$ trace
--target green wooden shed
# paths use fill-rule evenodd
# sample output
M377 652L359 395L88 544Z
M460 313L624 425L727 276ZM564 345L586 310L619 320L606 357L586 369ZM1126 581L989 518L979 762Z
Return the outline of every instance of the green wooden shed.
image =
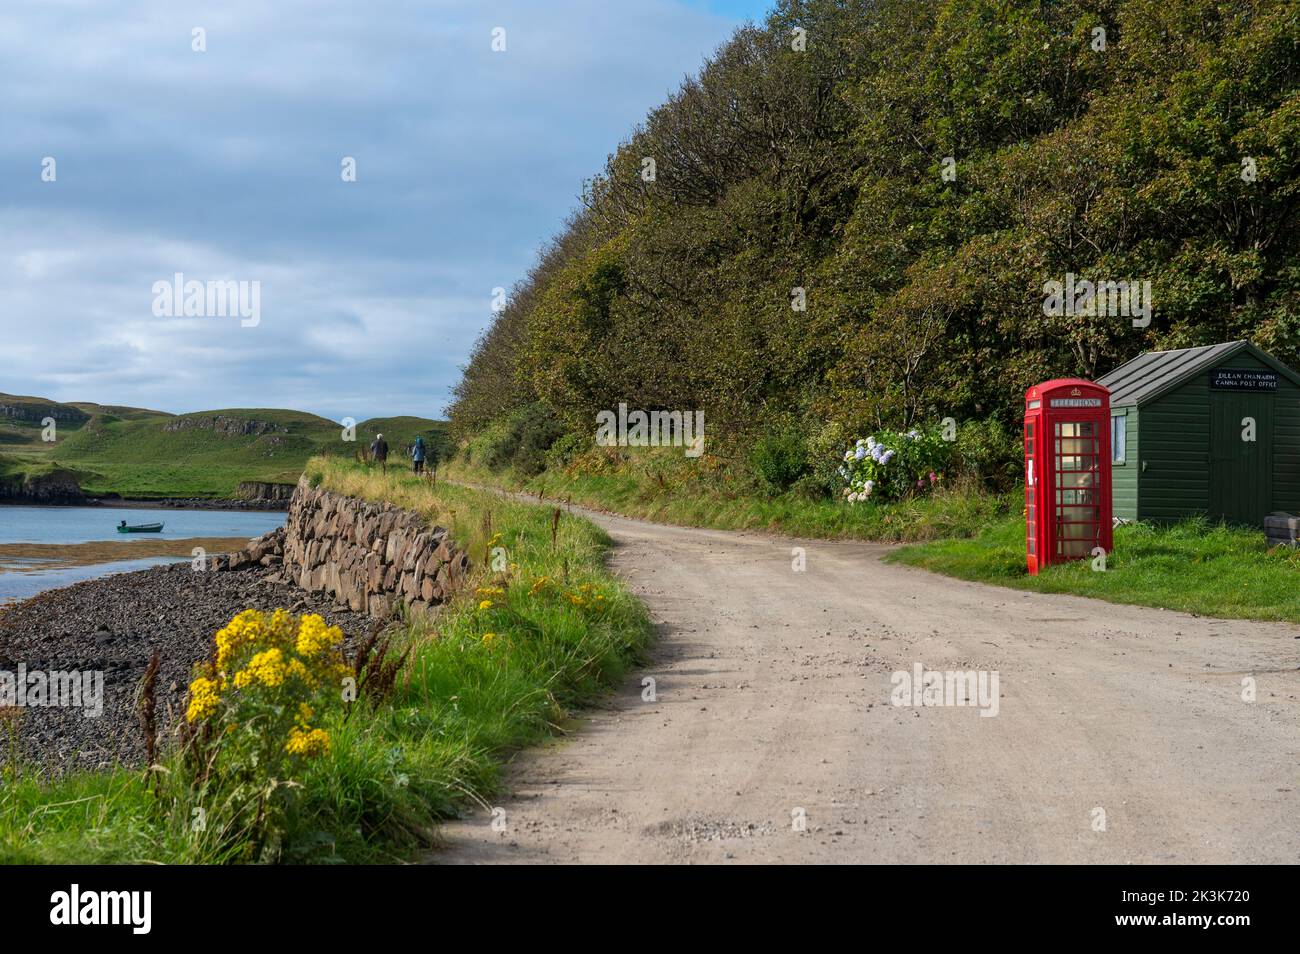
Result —
M1115 516L1164 523L1199 514L1211 519L1262 527L1266 515L1277 510L1300 513L1300 374L1243 340L1202 347L1144 353L1098 379L1111 393L1112 497Z

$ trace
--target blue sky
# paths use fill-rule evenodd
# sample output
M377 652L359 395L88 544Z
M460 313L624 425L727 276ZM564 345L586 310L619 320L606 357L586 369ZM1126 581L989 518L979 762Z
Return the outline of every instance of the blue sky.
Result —
M745 19L761 19L770 4L737 0L522 0L511 2L232 0L216 5L189 0L7 0L0 9L0 286L0 391L183 411L223 407L292 407L338 418L406 413L440 417L474 340L490 321L492 290L518 280L576 202L583 179L601 170L607 154ZM157 317L152 286L179 272L188 280L260 282L260 322L245 328L237 316ZM343 157L356 159L356 182L341 181ZM505 51L492 51L493 29L505 29ZM205 31L206 52L194 51L194 28ZM54 181L43 181L46 156L54 159Z

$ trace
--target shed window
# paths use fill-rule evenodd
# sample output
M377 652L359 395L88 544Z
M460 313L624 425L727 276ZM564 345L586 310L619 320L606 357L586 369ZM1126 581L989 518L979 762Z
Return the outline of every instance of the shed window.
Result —
M1126 417L1118 415L1111 417L1111 435L1112 463L1126 463Z

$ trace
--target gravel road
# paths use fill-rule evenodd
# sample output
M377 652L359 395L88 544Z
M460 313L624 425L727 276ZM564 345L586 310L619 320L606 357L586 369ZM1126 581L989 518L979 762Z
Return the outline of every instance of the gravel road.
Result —
M660 632L651 662L561 742L516 756L496 826L487 810L446 826L434 863L558 862L641 863L873 862L880 863L1296 863L1300 855L1300 627L1219 620L1064 596L1031 594L966 583L879 561L887 547L671 527L589 513L614 536L612 566L649 606ZM929 669L998 671L998 715L985 718L976 707L891 706L892 674L919 664ZM792 570L792 547L806 549L806 571ZM1243 701L1243 677L1256 679L1255 701ZM643 677L655 679L655 701L644 701Z

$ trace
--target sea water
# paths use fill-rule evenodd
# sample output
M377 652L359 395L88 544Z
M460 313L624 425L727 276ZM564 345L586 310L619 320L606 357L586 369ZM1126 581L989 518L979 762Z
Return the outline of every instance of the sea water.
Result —
M286 515L282 512L239 510L195 510L160 508L30 506L0 505L0 544L27 543L65 545L103 541L126 542L161 538L175 540L202 537L253 538L283 525ZM44 590L114 573L125 572L190 559L186 557L153 556L89 565L40 569L40 560L0 556L0 602L27 598ZM163 532L156 534L119 534L115 528L122 519L130 525L164 523Z

